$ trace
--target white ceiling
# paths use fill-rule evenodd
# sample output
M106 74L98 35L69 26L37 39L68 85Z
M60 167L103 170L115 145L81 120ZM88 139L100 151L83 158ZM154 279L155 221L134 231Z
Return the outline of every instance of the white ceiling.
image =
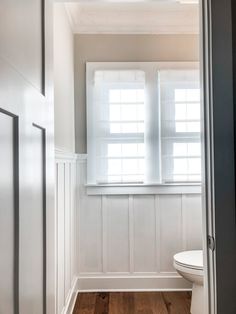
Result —
M65 3L66 9L68 13L71 25L74 33L89 34L197 34L199 31L198 8L198 4L180 3L174 0L150 1L134 1L125 2L125 0L116 1L82 0L74 2L69 2ZM196 0L178 0L189 2Z

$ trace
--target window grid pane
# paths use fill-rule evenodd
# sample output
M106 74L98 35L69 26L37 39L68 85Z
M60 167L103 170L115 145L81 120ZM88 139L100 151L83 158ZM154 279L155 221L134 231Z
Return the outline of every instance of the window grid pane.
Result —
M97 92L100 97L97 105L100 109L96 118L101 117L98 125L102 135L98 136L96 161L97 169L97 182L112 183L121 183L144 182L144 161L145 157L144 138L144 115L145 97L144 93L145 79L145 75L143 71L135 70L123 70L111 71L95 71L95 85L97 85ZM103 114L100 113L102 110Z

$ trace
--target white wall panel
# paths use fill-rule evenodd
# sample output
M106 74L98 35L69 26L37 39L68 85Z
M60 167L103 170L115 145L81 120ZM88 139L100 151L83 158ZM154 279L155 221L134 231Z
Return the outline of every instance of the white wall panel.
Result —
M106 217L104 220L106 223L106 233L104 234L106 243L107 265L107 271L110 272L119 272L117 273L129 272L129 200L127 196L111 196L106 198L105 208L104 213Z
M201 199L202 198L197 195L184 195L183 198L183 203L182 207L183 213L183 231L185 232L184 237L184 245L183 249L186 250L201 249L202 247L202 211L198 209L201 208Z
M80 221L79 225L80 239L80 252L84 252L83 253L80 258L80 268L81 272L88 272L93 273L102 272L103 269L102 264L102 201L101 197L96 196L86 197L88 196L83 196L80 201L80 207L84 209L80 211Z
M159 196L159 201L158 203L160 215L159 220L160 218L160 262L161 272L169 272L174 271L173 264L173 255L182 250L182 245L181 241L182 239L181 235L182 229L182 223L181 200L181 195L166 195L164 196Z
M134 222L133 220L134 228L134 272L157 272L156 253L156 233L155 210L155 198L153 195L149 196L145 195L146 196L141 195L133 197L133 210Z

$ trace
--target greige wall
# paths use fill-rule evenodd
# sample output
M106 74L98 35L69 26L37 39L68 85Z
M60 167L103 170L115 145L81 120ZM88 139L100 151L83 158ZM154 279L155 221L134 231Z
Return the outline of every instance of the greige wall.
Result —
M64 3L55 3L54 6L54 86L55 108L55 145L56 147L67 151L74 152L75 148L75 137L74 114L74 40L73 35L65 8Z
M76 145L76 152L81 153L86 153L86 84L85 68L86 62L117 62L158 61L195 61L199 60L199 50L198 43L199 39L197 35L75 35L75 115Z

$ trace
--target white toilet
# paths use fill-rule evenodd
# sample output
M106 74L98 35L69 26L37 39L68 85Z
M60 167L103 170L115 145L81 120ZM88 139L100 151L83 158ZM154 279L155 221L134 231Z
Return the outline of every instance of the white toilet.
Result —
M191 308L191 314L204 314L204 299L203 278L204 274L203 269L203 250L196 250L194 251L187 251L179 253L174 256L174 266L178 273L184 278L189 281L193 283L192 293Z

